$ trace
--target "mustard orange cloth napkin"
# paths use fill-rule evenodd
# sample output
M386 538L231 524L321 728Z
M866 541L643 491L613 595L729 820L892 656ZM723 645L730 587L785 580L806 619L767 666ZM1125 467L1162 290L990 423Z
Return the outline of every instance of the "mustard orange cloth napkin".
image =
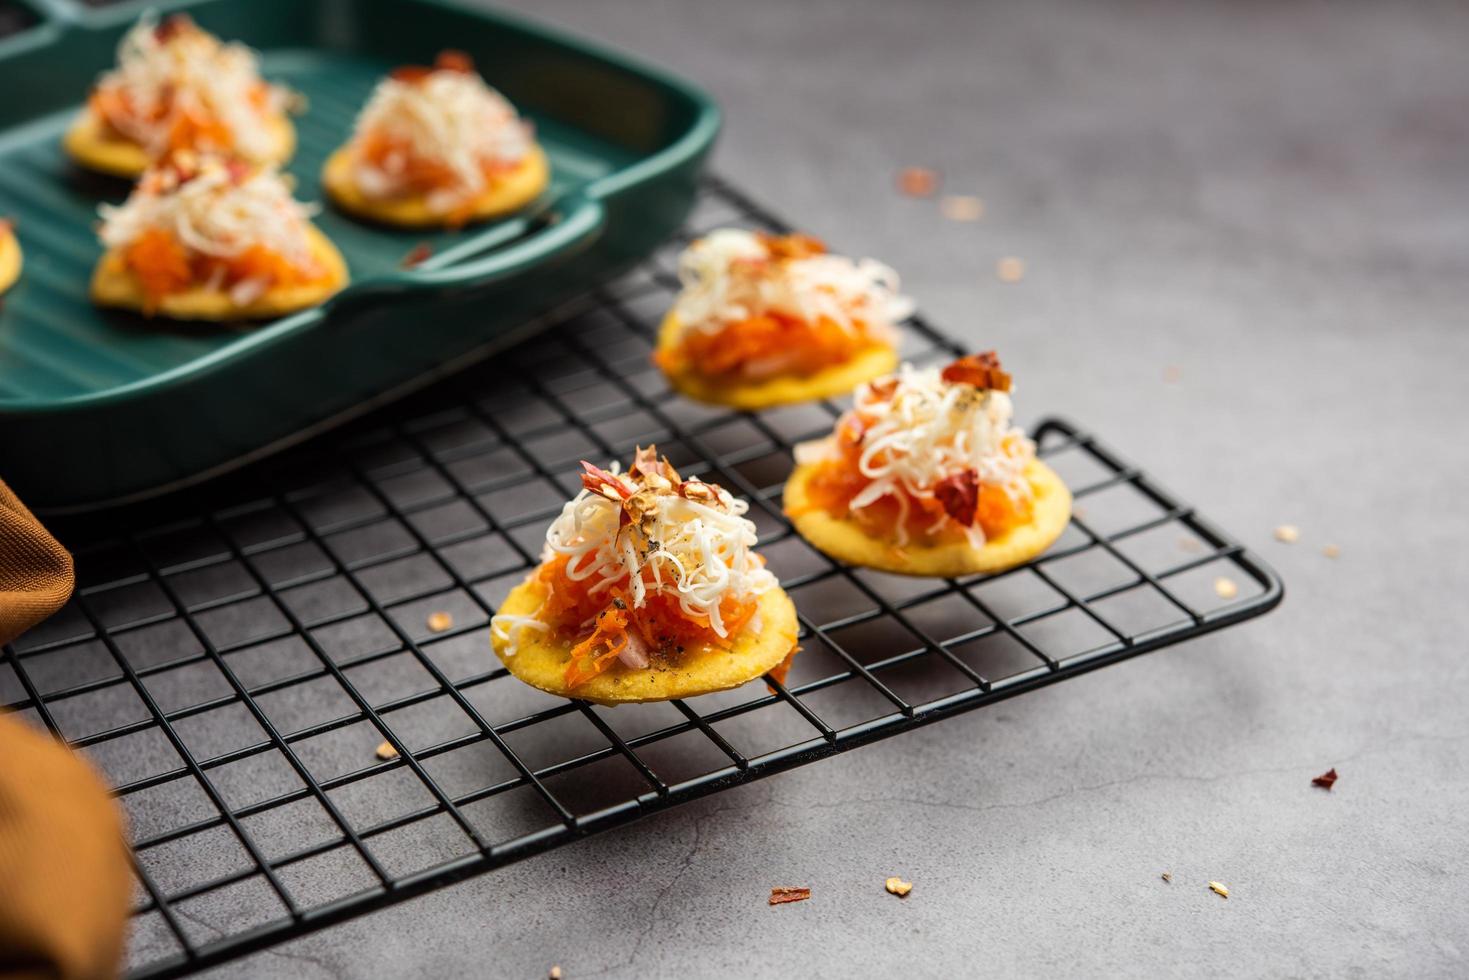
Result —
M73 585L72 558L32 515L4 483L0 480L0 643L8 642L60 609L70 596Z
M131 874L120 811L90 767L61 743L29 725L0 712L0 978L99 980L118 974L131 886ZM0 481L0 643L7 642L61 608L72 592L72 558Z

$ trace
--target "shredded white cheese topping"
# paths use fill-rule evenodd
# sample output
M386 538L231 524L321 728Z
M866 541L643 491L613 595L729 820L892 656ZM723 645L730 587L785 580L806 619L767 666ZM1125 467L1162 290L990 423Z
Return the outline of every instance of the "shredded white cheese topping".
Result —
M899 276L891 267L870 258L856 260L831 253L776 261L758 235L745 229L719 229L691 244L680 256L678 273L682 288L674 308L682 329L715 333L726 325L765 312L777 312L812 322L826 317L853 335L864 328L869 336L890 343L896 343L897 324L912 314L915 304L900 292Z
M256 243L304 268L313 261L307 229L314 206L295 201L284 178L273 168L252 169L239 180L218 157L206 157L198 164L197 173L183 181L170 163L149 170L121 206L101 204L99 238L108 249L127 247L149 229L169 230L188 250L217 258L232 258Z
M908 542L905 524L911 506L903 491L915 498L934 499L936 484L948 477L973 469L980 483L1003 487L1015 500L1027 499L1032 492L1023 471L1034 458L1035 444L1012 424L1013 404L1008 392L978 389L971 384L944 382L940 367L916 368L905 362L896 374L857 387L853 408L838 421L837 428L849 423L862 433L858 470L872 481L849 504L857 511L891 495L899 504L898 544ZM837 458L836 435L796 446L796 461L802 465ZM985 534L978 525L961 525L943 512L929 529L932 534L948 523L961 528L975 547L985 544ZM1007 441L1017 449L1005 452Z
M481 194L487 188L486 167L515 166L530 153L534 145L531 127L519 117L514 107L475 72L439 69L414 82L390 78L380 82L357 119L354 138L359 143L367 134L383 137L408 147L407 154L396 154L374 164L359 157L355 160L355 176L360 190L369 197L387 198L413 190L406 173L410 157L442 163L454 175L454 183L429 194L425 203L435 212L447 212Z
M293 97L285 87L267 85L264 105L256 105L261 82L257 52L238 42L225 43L189 22L160 39L157 18L150 10L122 37L117 50L117 65L99 78L98 88L119 90L134 112L107 120L112 126L157 157L167 151L169 133L178 118L185 115L222 122L234 139L232 150L249 159L267 160L276 149L276 137L267 121L282 114Z
M726 595L741 600L761 594L776 585L776 578L751 551L757 540L756 526L745 516L749 506L720 487L706 483L714 498L706 504L670 492L650 496L653 506L637 525L621 524L622 505L585 489L566 505L547 531L544 561L558 554L568 556L566 575L574 581L590 581L589 594L605 593L616 584L627 583L634 608L644 606L651 591L677 600L682 611L691 616L706 617L717 636L729 636L719 608ZM551 627L533 616L501 615L492 618L492 631L507 644L505 655L515 655L521 629L547 630ZM627 473L616 477L631 494L643 489L645 484Z

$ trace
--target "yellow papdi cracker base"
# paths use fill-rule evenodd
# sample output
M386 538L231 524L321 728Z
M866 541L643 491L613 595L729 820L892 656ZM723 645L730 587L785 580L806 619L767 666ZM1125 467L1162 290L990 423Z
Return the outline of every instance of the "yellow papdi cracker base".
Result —
M173 319L215 322L268 319L317 305L343 288L348 280L348 270L340 252L315 225L307 228L312 254L327 269L327 276L316 282L271 288L251 303L242 306L234 303L225 290L196 287L164 296L153 314ZM146 303L145 294L135 275L127 268L121 250L109 250L99 262L92 279L91 297L98 306L144 311Z
M665 372L672 386L686 396L702 402L727 406L746 411L754 411L776 406L845 395L861 383L892 372L898 366L898 353L890 347L875 347L861 351L850 361L821 370L812 375L776 377L759 382L740 382L710 379L691 370ZM671 311L661 324L657 345L660 352L672 351L677 343L679 320Z
M18 280L22 266L22 253L17 239L12 231L4 228L0 233L0 293L4 292Z
M63 140L64 149L74 161L90 170L121 177L136 178L150 165L151 157L142 146L130 140L120 138L109 132L99 117L88 108L82 112L67 131ZM296 136L294 126L285 115L269 120L273 137L271 150L264 158L251 161L258 164L284 164L295 150Z
M907 575L945 577L996 572L1019 565L1043 553L1063 532L1071 515L1071 493L1056 473L1040 461L1032 461L1024 472L1034 494L1032 520L988 541L978 550L965 542L926 546L909 543L900 547L893 542L872 537L854 520L835 517L810 502L807 486L818 464L796 466L785 486L783 506L803 538L827 555L851 564Z
M747 625L737 634L729 651L710 646L705 652L688 654L682 663L667 666L656 664L644 669L631 669L618 662L603 673L571 689L564 678L571 646L551 633L526 629L517 633L518 651L509 657L503 651L508 641L492 636L492 644L498 657L515 677L536 688L561 697L579 698L605 705L684 698L735 688L763 675L783 662L797 644L798 626L793 602L778 586L758 597L759 629ZM503 615L533 615L541 606L546 596L544 585L533 575L510 592L498 610Z
M323 169L322 182L328 197L341 209L353 215L373 221L407 228L433 228L450 226L447 214L429 208L424 194L387 199L371 198L360 192L352 173L352 154L345 145L334 152ZM550 173L548 160L541 147L535 147L516 169L497 175L492 185L476 201L467 221L482 221L517 211L536 199L548 185Z

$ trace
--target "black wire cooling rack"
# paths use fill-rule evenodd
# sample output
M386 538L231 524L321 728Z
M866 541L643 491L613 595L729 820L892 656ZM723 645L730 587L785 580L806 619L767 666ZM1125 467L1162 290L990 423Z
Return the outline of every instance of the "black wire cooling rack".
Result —
M82 749L104 770L129 813L138 881L129 966L139 978L190 973L666 808L1259 615L1281 601L1282 584L1258 559L1096 438L1065 421L1047 420L1034 431L1042 454L1074 490L1077 511L1064 537L1040 560L1000 575L956 580L909 579L842 567L806 546L779 513L794 443L826 433L842 405L828 402L742 415L673 397L648 361L655 326L673 296L672 260L687 235L524 346L305 446L173 499L59 527L78 559L79 593L62 613L12 646L0 658L0 701ZM765 553L800 609L803 649L786 680L692 700L608 709L546 696L509 677L489 652L488 621L497 603L536 561L546 524L579 486L577 460L627 459L634 445L653 441L678 465L748 497ZM735 224L785 230L785 225L723 182L707 182L690 228ZM958 348L919 320L907 331L909 360L949 359ZM401 752L380 760L384 741Z

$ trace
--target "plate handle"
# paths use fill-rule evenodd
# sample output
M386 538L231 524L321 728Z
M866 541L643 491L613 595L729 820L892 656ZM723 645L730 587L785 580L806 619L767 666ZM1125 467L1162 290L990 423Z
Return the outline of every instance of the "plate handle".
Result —
M599 200L578 196L567 201L558 209L559 219L506 246L472 258L443 266L397 270L348 287L337 299L349 302L366 296L374 299L431 289L478 287L506 280L578 251L590 244L603 231L606 212Z

